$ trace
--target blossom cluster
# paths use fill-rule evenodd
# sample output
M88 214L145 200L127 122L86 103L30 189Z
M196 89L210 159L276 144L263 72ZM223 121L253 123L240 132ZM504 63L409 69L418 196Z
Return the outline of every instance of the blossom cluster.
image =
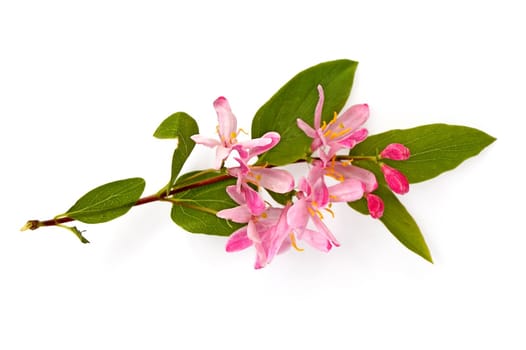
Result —
M324 94L323 86L317 85L319 99L314 111L313 126L302 118L297 118L297 125L312 141L310 146L311 156L308 161L308 173L297 181L288 171L276 167L253 165L255 158L273 148L281 140L278 132L268 132L258 138L245 141L237 141L241 130L237 128L237 121L226 98L220 97L213 103L218 119L217 133L219 140L197 135L191 136L195 142L216 149L214 168L221 169L229 156L238 164L227 169L229 175L236 178L236 184L226 188L227 193L238 206L216 212L218 217L238 223L246 224L231 235L225 248L230 253L254 246L256 253L255 268L262 268L271 262L276 255L292 247L299 251L303 250L299 242L303 242L321 251L327 252L340 244L324 222L326 214L333 216L332 203L355 201L365 197L370 215L374 218L381 218L384 211L384 204L380 196L374 193L379 184L373 172L352 164L352 158L340 156L368 137L368 131L363 126L369 117L369 108L367 104L354 105L339 115L335 111L333 119L328 122L322 121ZM390 189L397 194L407 193L409 189L408 180L400 171L382 162L382 159L405 160L410 157L410 150L402 144L394 143L389 145L373 158L378 164ZM272 205L263 199L260 188L279 193L292 193L291 200L280 206Z

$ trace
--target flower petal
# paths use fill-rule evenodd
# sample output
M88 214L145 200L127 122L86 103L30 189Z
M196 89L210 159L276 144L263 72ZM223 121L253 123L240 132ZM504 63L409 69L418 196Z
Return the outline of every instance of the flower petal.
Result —
M318 85L317 87L319 95L319 98L316 106L314 118L314 128L318 130L321 126L322 112L324 101L324 93L322 85Z
M378 186L378 184L375 175L370 171L357 166L349 165L345 165L338 163L334 166L334 170L337 174L341 174L345 179L355 179L361 181L365 186L365 192L371 192L375 190Z
M301 119L299 118L295 121L297 121L297 125L305 134L311 138L316 138L317 134L315 130L308 124L304 121Z
M215 160L214 169L220 169L225 158L226 159L231 152L231 148L229 148L225 147L221 144L217 146L216 151L216 156Z
M226 98L221 96L214 101L214 107L216 111L218 118L219 127L218 131L220 136L223 141L228 141L227 145L231 145L230 140L233 138L232 135L235 135L237 130L237 120L232 112L229 104Z
M369 108L367 104L360 104L352 106L340 115L337 120L337 123L330 125L334 128L338 128L341 123L343 125L343 129L350 129L351 131L355 131L362 125L366 122L369 117Z
M269 150L279 143L280 139L280 134L276 132L268 132L258 139L255 139L251 141L260 140L259 143L249 148L247 148L248 152L248 159L259 155Z
M245 223L249 222L252 216L246 205L242 205L228 209L224 209L216 213L216 216L223 219L227 219L233 221L237 223Z
M329 192L329 197L331 202L350 202L355 201L363 197L364 191L364 186L361 181L353 179L349 179L337 184L332 186L328 188Z
M307 209L307 203L306 199L300 199L293 204L288 211L287 216L287 224L293 229L298 229L303 230L307 225L310 216Z
M244 226L233 233L229 238L226 245L226 252L236 252L247 248L252 245L252 241L248 238L247 233L247 226Z
M303 241L307 243L311 246L321 251L326 252L330 251L332 245L328 239L323 235L316 231L308 229L305 229L302 233L298 235L298 239Z
M192 135L190 138L197 144L199 144L212 148L217 146L221 144L218 140L202 136L203 135L197 134L196 135Z
M261 215L265 210L265 204L259 193L244 183L241 187L249 210L252 215L257 216Z
M338 144L350 149L360 142L361 142L367 138L368 134L368 130L364 128L355 131L345 138L341 140L337 141Z
M294 187L294 177L287 171L282 169L266 168L258 168L254 167L253 169L252 167L248 176L248 180L258 185L277 193L285 193L291 191Z
M315 216L311 216L313 222L316 227L319 231L319 232L324 234L327 239L335 246L340 246L340 244L336 238L318 216L314 215Z
M243 193L238 190L238 186L234 185L231 185L226 187L226 191L229 196L238 204L246 204L246 201L244 196Z

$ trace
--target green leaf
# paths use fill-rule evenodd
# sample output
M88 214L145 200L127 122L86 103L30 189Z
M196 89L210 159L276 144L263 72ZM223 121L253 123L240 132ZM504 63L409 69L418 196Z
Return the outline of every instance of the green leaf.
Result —
M389 231L405 246L410 250L414 252L426 260L432 262L431 254L423 236L416 222L403 205L380 178L376 175L379 180L379 186L375 193L383 199L385 207L384 214L380 219ZM362 214L368 214L366 201L363 197L361 200L347 204Z
M370 156L382 151L389 143L402 143L410 149L411 157L404 161L394 161L386 159L381 161L402 171L407 177L411 184L428 180L456 167L465 160L478 154L486 147L497 139L479 130L470 127L442 124L431 124L403 130L393 130L371 136L351 150L350 154L357 156Z
M206 171L202 172L193 172L182 175L176 182L175 187L183 190L175 194L170 198L174 203L171 214L172 220L178 225L189 232L223 236L228 236L243 225L219 218L215 214L221 210L238 206L226 193L226 187L235 184L236 180L227 176L223 173L216 171ZM201 186L193 187L193 184L201 183L212 182ZM215 178L219 180L214 182Z
M90 191L83 196L65 213L59 216L67 216L79 221L90 224L106 222L125 214L137 202L144 190L145 182L142 178L131 178L108 183L98 187Z
M167 186L168 190L173 185L185 162L191 153L196 143L189 137L199 133L198 126L195 120L187 114L183 112L178 112L173 114L164 120L157 129L154 134L155 138L166 139L178 139L178 144L173 154L171 177Z
M260 108L253 119L252 128L252 137L257 138L269 131L277 131L281 136L281 141L272 149L262 155L258 161L259 164L267 163L273 165L283 165L291 163L299 159L304 159L310 152L311 139L306 136L302 130L297 127L296 118L300 118L313 126L314 112L318 99L317 85L322 84L325 94L325 101L323 109L323 120L329 121L333 116L333 112L339 112L343 107L349 96L353 82L355 71L358 63L350 60L337 60L319 64L301 72L294 77L287 83L266 103Z

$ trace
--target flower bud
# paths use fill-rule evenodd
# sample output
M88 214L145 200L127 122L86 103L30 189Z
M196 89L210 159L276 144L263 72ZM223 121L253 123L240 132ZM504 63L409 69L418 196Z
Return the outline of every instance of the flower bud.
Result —
M380 154L380 157L383 158L395 160L405 160L409 158L410 156L410 151L407 147L402 144L398 143L391 143L393 144L389 144Z
M409 184L407 178L400 171L382 163L381 166L381 170L388 185L391 190L396 193L401 194L406 194L409 190Z
M378 196L373 194L368 193L365 197L366 197L368 209L371 216L371 217L376 219L382 217L384 210L384 203L382 199Z

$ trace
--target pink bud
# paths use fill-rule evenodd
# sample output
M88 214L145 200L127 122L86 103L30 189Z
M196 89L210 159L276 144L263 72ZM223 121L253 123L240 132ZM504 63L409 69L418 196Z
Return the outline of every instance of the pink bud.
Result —
M371 216L372 217L376 219L377 218L381 218L383 214L384 210L384 203L382 199L378 196L373 194L368 193L370 194L366 194L366 197L368 209Z
M405 160L409 158L410 156L410 150L402 144L398 143L393 143L389 145L380 153L380 157L383 158L395 160Z
M393 192L400 194L406 194L409 190L409 184L407 179L400 171L382 163L381 166L381 170L388 185Z

